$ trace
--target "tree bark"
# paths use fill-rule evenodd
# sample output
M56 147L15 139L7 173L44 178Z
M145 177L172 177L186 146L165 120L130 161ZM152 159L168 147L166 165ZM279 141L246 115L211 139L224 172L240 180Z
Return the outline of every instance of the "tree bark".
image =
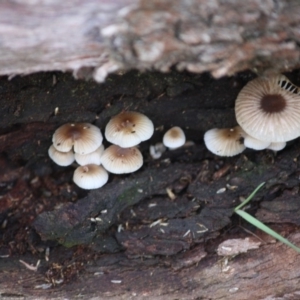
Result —
M103 81L108 73L135 68L140 70L153 69L165 72L175 65L178 70L187 70L198 73L209 72L217 78L243 70L250 69L256 72L270 72L289 71L299 67L299 25L300 6L298 1L278 0L259 1L255 0L245 1L235 0L231 1L175 0L154 1L130 0L98 1L94 0L82 1L60 1L56 0L42 1L7 1L0 2L0 30L1 34L0 53L0 74L13 76L17 74L26 74L39 71L72 70L75 76L92 76L98 81Z
M186 253L176 257L162 259L148 258L143 263L140 259L130 260L124 255L115 255L114 259L106 255L86 268L86 272L80 275L77 280L61 287L58 283L56 288L47 288L42 275L28 270L24 270L17 259L7 260L1 259L1 269L6 271L0 273L2 298L7 299L25 297L29 299L57 299L81 297L92 299L141 299L139 298L164 300L171 299L223 299L244 300L253 299L298 299L299 295L300 262L298 254L293 250L287 248L279 243L275 243L265 236L260 237L268 241L258 249L232 257L225 257L209 256L203 259L205 253L201 245ZM294 243L300 243L299 233L287 237ZM25 257L27 261L35 264L36 260L31 257Z

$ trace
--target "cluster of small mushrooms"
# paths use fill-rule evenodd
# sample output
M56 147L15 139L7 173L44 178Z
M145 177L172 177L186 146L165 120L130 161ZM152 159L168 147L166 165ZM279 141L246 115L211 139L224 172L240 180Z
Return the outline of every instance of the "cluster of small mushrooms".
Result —
M56 130L53 136L53 142L48 151L50 158L60 166L68 166L75 162L80 166L74 171L73 181L80 187L84 189L96 189L104 185L108 180L108 172L116 174L125 174L137 171L143 164L143 156L137 147L141 142L150 139L154 131L153 122L146 116L137 112L125 111L111 118L105 129L105 137L112 145L105 149L102 143L103 137L99 128L89 123L72 123L64 124ZM212 129L206 132L204 136L204 141L208 149L213 153L220 156L233 156L239 154L247 148L251 148L256 150L269 149L276 151L282 150L287 142L300 136L300 88L291 83L288 78L283 75L274 75L267 78L257 78L249 82L238 95L235 105L235 112L238 125L234 128ZM185 135L182 129L176 126L168 130L163 137L163 142L150 147L150 154L155 159L159 158L166 148L176 149L184 145L186 141Z
M274 75L267 78L257 78L249 82L241 91L238 95L235 105L235 112L237 123L240 125L233 128L219 129L215 128L205 132L204 139L207 148L213 153L220 156L234 156L244 151L246 147L257 150L270 149L276 151L280 151L286 146L286 142L294 139L300 136L300 88L291 83L287 77L283 75Z
M152 121L146 116L137 112L128 111L122 112L110 119L105 129L105 136L107 141L114 144L105 149L102 143L104 139L99 128L94 125L87 123L71 123L65 124L58 128L53 135L52 142L53 142L48 151L50 158L57 164L61 166L69 166L75 162L80 166L76 168L73 176L73 180L80 188L87 189L96 189L101 187L107 183L109 177L107 173L122 174L131 173L137 171L143 164L143 157L137 146L143 141L150 139L154 132L154 127ZM163 146L171 149L181 147L185 142L185 136L182 130L178 127L173 127L165 133L163 140Z

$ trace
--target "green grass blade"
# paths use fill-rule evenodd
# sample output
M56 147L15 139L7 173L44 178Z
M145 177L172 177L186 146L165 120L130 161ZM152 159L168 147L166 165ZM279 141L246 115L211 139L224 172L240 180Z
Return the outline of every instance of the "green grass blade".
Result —
M262 183L249 195L247 199L242 202L241 204L236 207L235 208L234 210L235 212L247 204L254 196L257 192L265 183L264 181L263 183Z
M272 236L281 242L292 248L298 252L300 253L300 248L299 248L280 235L264 224L246 212L244 211L235 209L235 212L247 221L261 230ZM261 187L262 185L258 186ZM255 192L257 190L256 188ZM245 202L244 200L243 204ZM250 195L251 196L253 193Z

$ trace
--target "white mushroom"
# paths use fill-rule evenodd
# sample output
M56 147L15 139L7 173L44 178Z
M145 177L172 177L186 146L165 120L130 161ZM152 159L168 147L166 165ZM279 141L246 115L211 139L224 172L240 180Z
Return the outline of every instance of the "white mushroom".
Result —
M56 130L53 136L53 144L55 148L59 151L63 152L67 152L71 150L74 145L74 152L81 154L87 154L92 152L96 150L102 143L103 137L99 128L91 124L87 123L69 123L63 125Z
M93 164L100 165L101 163L101 157L104 151L104 147L102 144L100 147L95 150L95 151L88 154L80 155L82 154L76 153L75 154L75 159L78 164L84 166L82 165Z
M271 143L267 141L262 141L255 138L247 134L244 138L244 145L248 148L256 150L262 150L267 148Z
M56 149L52 144L48 150L49 157L58 165L61 166L67 166L71 165L74 161L75 160L73 151L65 152L61 152L57 150Z
M90 165L81 166L76 169L74 173L73 178L74 183L80 187L80 188L89 190L92 189L96 189L101 187L107 183L108 179L108 174L106 170L101 166L100 166L93 164L88 164Z
M152 136L154 131L154 127L152 121L146 116L140 113L128 111L129 112L123 112L111 118L106 127L105 132L105 136L108 141L119 146L124 148L136 146L141 142L147 140Z
M126 148L122 148L116 145L112 145L105 150L101 158L101 162L104 168L111 173L118 174L130 173L134 172L140 168L143 164L143 158L141 152L135 147Z
M235 128L219 129L215 128L207 131L204 136L204 141L207 148L213 153L220 156L233 156L238 154L244 151L246 147L244 145L242 140L243 140L244 133L240 126L233 127Z
M299 88L294 85L284 75L279 75L266 78L257 78L249 82L240 92L236 100L235 107L236 119L239 124L247 134L259 140L269 142L285 142L297 138L300 134L300 101Z
M166 147L162 144L164 143L157 143L154 145L150 145L149 150L150 154L153 159L159 159L164 152L166 151Z
M275 151L279 151L285 148L286 144L286 142L274 142L270 144L267 149L269 149Z
M173 127L166 132L163 137L163 144L170 149L175 149L184 145L186 140L185 134L181 128L177 126Z

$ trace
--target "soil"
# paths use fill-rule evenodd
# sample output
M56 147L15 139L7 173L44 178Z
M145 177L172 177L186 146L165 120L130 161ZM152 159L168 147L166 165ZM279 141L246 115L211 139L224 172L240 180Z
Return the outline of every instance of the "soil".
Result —
M240 254L235 260L237 270L241 267L243 260L260 261L259 254L268 252L268 244L279 257L287 248L260 232L233 213L233 209L262 182L267 182L247 207L248 212L286 236L291 236L291 240L298 241L299 222L299 140L291 141L284 150L277 153L269 150L259 151L248 150L232 158L217 157L207 150L203 141L203 135L206 130L216 127L222 128L235 126L234 102L239 91L256 74L245 72L215 80L209 74L133 72L111 75L102 85L85 79L76 80L68 73L42 73L10 79L0 77L0 170L0 294L2 298L52 298L69 297L125 299L132 297L155 299L205 299L227 299L222 291L211 294L211 288L226 282L215 283L216 265L225 270L228 262L216 253L218 246L225 240L250 238L262 245L259 250L252 250L246 254ZM76 166L60 167L51 161L47 153L54 130L66 122L89 122L101 127L102 133L110 117L124 110L138 111L147 115L155 124L155 132L152 138L139 146L145 160L143 167L135 173L127 175L110 175L109 183L100 189L85 192L71 181ZM172 126L181 126L185 131L189 144L177 150L167 151L158 159L152 159L148 146L161 142L164 132ZM286 75L296 84L300 84L300 73L296 71ZM249 299L244 292L235 291L228 299ZM286 293L290 285L279 286L281 293ZM289 252L291 262L297 255ZM264 289L265 293L271 293L273 289ZM20 260L31 265L26 267Z

